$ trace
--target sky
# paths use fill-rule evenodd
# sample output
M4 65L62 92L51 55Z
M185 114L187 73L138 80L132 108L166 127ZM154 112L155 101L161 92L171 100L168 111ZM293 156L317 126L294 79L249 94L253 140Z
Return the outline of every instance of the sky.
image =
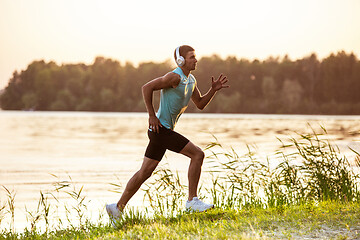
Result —
M53 61L58 64L81 63L91 64L98 55L116 60L122 63L131 62L135 65L147 61L162 62L172 58L174 50L178 45L187 44L195 48L198 58L215 54L223 58L230 56L240 58L264 60L271 56L275 57L287 55L294 60L316 53L320 59L343 50L348 53L353 53L360 58L360 0L224 0L220 1L206 0L185 0L179 1L157 0L0 0L0 90L6 86L14 71L25 70L32 61L38 60Z

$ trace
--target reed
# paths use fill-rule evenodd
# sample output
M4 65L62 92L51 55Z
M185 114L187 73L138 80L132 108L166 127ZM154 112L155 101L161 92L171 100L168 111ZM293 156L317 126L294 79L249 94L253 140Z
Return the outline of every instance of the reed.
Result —
M41 212L42 197L41 197L40 198L38 202L37 207L36 209L32 211L27 209L26 205L25 208L27 221L30 223L30 230L31 232L35 232L37 229L37 225L41 220L43 215ZM40 190L40 195L42 196L42 192Z
M5 217L5 213L6 207L5 203L2 203L0 200L0 227L2 222Z
M287 144L279 139L282 145L279 150L271 158L261 159L248 147L248 153L240 156L232 149L226 152L219 143L214 142L210 144L208 148L211 152L210 159L216 159L214 166L212 186L208 190L213 199L214 203L223 208L255 206L262 207L276 207L328 200L351 201L359 201L359 175L355 173L347 158L339 152L338 147L334 146L326 136L326 131L323 127L323 132L317 133L313 130L310 134L298 134L297 138L291 137ZM277 167L271 168L270 161L278 162ZM359 168L359 153L353 150L357 155L356 164ZM212 151L213 147L218 147L221 151Z
M14 232L15 226L15 198L16 194L13 190L11 191L7 188L4 185L3 188L5 190L7 197L7 213L10 214L11 218L10 224L10 228L9 228L11 232Z
M148 201L152 210L155 215L159 215L174 216L178 214L184 203L186 194L186 187L181 182L178 173L174 173L168 168L165 166L160 168L153 173L153 176L151 181L145 185L144 192L144 201Z
M83 228L84 226L91 225L91 223L87 214L88 210L88 205L90 202L84 194L83 189L84 191L84 186L78 187L75 182L74 183L71 177L72 176L68 176L68 180L61 180L57 175L52 175L58 179L57 181L53 183L54 190L58 196L52 195L52 197L60 204L58 197L59 195L64 194L70 197L70 201L69 201L63 206L65 210L67 223L71 228L75 229L78 227ZM77 221L77 223L74 222L74 216Z

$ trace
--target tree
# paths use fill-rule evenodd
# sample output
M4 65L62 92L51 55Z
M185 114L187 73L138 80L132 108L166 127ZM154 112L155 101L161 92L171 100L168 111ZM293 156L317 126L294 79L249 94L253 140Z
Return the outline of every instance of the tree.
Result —
M286 112L284 113L296 113L297 109L300 105L302 99L303 91L303 90L301 86L298 81L286 79L284 82L283 87L281 93L282 104Z
M280 101L279 100L279 93L276 86L275 81L273 77L271 77L267 76L263 78L262 85L262 93L264 100L263 105L262 107L264 112L267 113L276 112L276 110L279 106Z

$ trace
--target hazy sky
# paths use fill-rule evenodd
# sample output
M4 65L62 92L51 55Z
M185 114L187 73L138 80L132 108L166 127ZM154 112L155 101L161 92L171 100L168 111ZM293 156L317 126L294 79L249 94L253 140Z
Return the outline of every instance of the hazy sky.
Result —
M343 50L354 53L360 58L360 0L224 0L220 1L204 0L184 0L180 1L160 0L129 0L125 1L119 0L0 0L0 89L5 86L15 70L22 71L34 60L54 61L59 64L80 62L91 64L96 56L103 56L118 60L122 63L129 61L135 64L144 61L154 61L161 62L171 58L174 50L178 45L187 44L195 47L198 57L207 56L215 53L223 57L231 55L239 58L258 59L262 60L270 56L283 56L287 53L291 59L301 58L315 51L321 59L331 53Z

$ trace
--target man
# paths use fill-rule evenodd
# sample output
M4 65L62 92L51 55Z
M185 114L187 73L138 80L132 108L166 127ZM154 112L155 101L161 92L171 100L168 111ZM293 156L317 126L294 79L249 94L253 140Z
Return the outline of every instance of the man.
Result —
M129 181L118 203L110 204L106 205L106 209L113 224L120 218L121 213L129 200L137 191L140 187L151 175L161 160L164 154L167 149L185 155L191 159L188 171L189 193L188 200L185 207L188 210L201 212L213 207L213 204L206 204L197 198L197 189L204 157L204 152L185 137L174 131L173 131L177 121L188 105L190 97L198 109L204 109L214 96L219 89L230 87L225 85L228 81L226 76L220 75L216 81L212 76L212 82L209 91L204 95L201 94L196 84L196 79L190 72L196 68L197 61L194 49L186 45L176 48L174 55L178 67L174 70L145 84L142 88L143 97L149 116L149 126L148 135L150 140L147 148L141 168ZM161 89L159 110L155 113L152 101L153 97L153 92Z

